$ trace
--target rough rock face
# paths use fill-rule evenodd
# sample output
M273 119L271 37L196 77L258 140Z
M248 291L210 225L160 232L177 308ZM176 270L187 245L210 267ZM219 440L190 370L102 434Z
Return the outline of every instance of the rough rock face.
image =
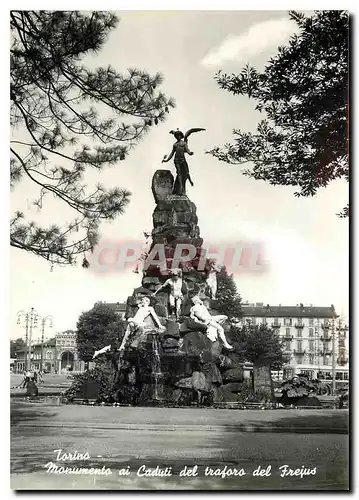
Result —
M223 374L223 380L230 383L233 382L238 382L242 383L244 379L244 371L242 367L237 367L232 369L226 370Z
M196 276L193 272L197 269L202 249L203 240L200 236L200 231L198 224L197 210L195 204L189 199L187 195L172 195L173 177L170 171L164 170L159 170L154 173L152 184L152 191L156 202L156 206L153 213L152 243L150 251L158 244L163 244L166 261L166 270L161 270L156 266L149 266L144 275L143 282L143 286L153 283L148 278L157 278L161 281L167 277L171 268L177 244L189 244L196 248L196 253L192 258L188 264L184 263L179 264L186 276L186 280L191 281L203 282L206 275L206 269L200 270Z
M185 195L172 195L173 177L168 170L157 170L152 179L152 190L156 204L153 214L153 224L151 252L158 243L163 245L166 261L166 270L155 265L149 266L143 273L142 286L136 289L127 301L126 318L133 317L137 313L139 300L144 296L148 296L165 331L160 333L153 325L130 344L120 359L118 352L115 364L120 367L113 383L113 399L123 403L143 405L158 404L171 404L182 405L205 401L209 404L213 402L236 401L243 377L243 371L235 361L233 354L224 349L221 341L212 342L206 335L206 325L196 322L189 317L191 302L190 297L197 293L204 298L206 293L206 280L209 263L205 262L204 269L198 269L198 264L201 256L203 240L200 236L195 204ZM169 290L164 290L152 297L153 292L168 278L172 267L182 268L183 285L182 292L184 299L182 306L182 316L179 322L168 314ZM196 251L190 262L172 266L175 250L178 243L195 245Z
M153 217L152 245L158 243L171 244L174 240L183 239L187 241L194 239L199 239L195 242L200 246L202 242L198 225L198 218L196 214L196 205L185 195L176 195L172 194L174 178L170 171L164 170L157 170L154 175L152 181L152 190L156 204Z
M157 205L153 213L153 227L152 236L153 244L159 243L170 244L175 241L180 240L183 242L192 242L192 239L199 247L203 241L200 237L200 231L198 225L198 218L196 214L196 207L194 203L190 201L186 195L170 195L166 198L158 201Z
M169 170L157 170L154 175L152 181L152 193L157 204L159 201L164 199L172 194L173 186L174 182L174 178L172 174Z
M169 170L157 170L152 179L152 190L156 204L153 214L153 224L151 252L157 244L163 244L166 261L166 271L158 266L149 266L143 274L142 287L135 290L133 296L129 297L127 317L136 313L138 300L144 295L153 293L169 276L177 243L190 244L196 247L196 253L189 263L179 263L183 276L183 285L182 292L185 298L182 305L182 318L179 325L174 318L170 318L168 312L169 292L165 290L158 293L155 298L151 298L151 303L165 328L164 332L158 335L147 335L150 340L140 342L137 354L132 354L131 364L136 366L137 380L137 389L140 393L139 404L149 404L160 401L168 403L185 404L190 402L196 393L197 400L211 394L213 402L235 401L243 379L243 369L239 367L234 355L223 349L222 343L218 340L213 343L206 335L206 326L192 320L189 316L191 304L190 297L197 292L204 297L208 263L201 270L197 267L201 256L203 240L200 236L196 205L185 195L172 195L174 178ZM152 375L157 369L157 375Z

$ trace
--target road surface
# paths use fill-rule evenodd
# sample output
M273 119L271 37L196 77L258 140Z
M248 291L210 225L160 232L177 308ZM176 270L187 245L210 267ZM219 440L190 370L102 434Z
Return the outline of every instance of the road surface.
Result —
M153 408L58 406L12 400L11 485L12 489L105 489L136 490L140 489L171 490L219 489L241 490L290 489L309 490L348 489L348 412L344 410L236 410ZM281 477L288 469L312 472L304 477L288 475ZM187 477L178 475L185 467L197 475ZM239 475L222 477L208 474L229 474L229 469ZM87 474L91 468L101 470L101 474ZM252 475L260 467L264 476ZM130 471L130 475L119 475L119 470ZM73 453L79 460L69 460L69 453ZM65 473L81 470L82 474Z

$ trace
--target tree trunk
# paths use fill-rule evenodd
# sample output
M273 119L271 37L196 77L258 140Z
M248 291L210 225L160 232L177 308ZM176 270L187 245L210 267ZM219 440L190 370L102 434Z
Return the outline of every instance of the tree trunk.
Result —
M253 385L255 394L258 390L267 400L271 401L274 400L274 396L273 383L271 377L271 371L270 366L264 365L254 364L253 369Z

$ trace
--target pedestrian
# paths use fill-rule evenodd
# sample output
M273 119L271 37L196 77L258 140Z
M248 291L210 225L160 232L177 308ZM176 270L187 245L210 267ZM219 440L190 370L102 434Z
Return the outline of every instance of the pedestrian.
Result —
M24 369L23 376L23 381L15 388L25 388L27 383L26 371Z
M27 396L30 397L38 396L38 388L34 380L34 378L30 378L28 383L27 386Z
M29 382L30 382L31 378L31 374L32 375L30 371L29 370L25 372L24 373L24 381L23 385L22 389L23 388L27 387Z
M43 383L44 382L43 375L43 371L41 368L38 373L39 379L39 383Z
M36 370L34 370L33 377L32 377L35 383L37 383L38 378L38 374L37 374Z

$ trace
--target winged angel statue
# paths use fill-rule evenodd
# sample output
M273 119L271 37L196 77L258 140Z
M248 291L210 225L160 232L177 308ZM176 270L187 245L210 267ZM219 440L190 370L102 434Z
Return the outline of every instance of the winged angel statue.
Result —
M187 178L192 186L194 185L190 176L188 165L185 157L185 153L193 156L193 152L190 151L188 147L188 137L195 132L203 131L206 129L200 128L191 128L184 134L179 130L169 132L173 134L176 139L171 152L169 156L165 155L162 162L167 162L171 160L173 156L177 174L173 189L173 194L182 195L186 194L186 183Z

